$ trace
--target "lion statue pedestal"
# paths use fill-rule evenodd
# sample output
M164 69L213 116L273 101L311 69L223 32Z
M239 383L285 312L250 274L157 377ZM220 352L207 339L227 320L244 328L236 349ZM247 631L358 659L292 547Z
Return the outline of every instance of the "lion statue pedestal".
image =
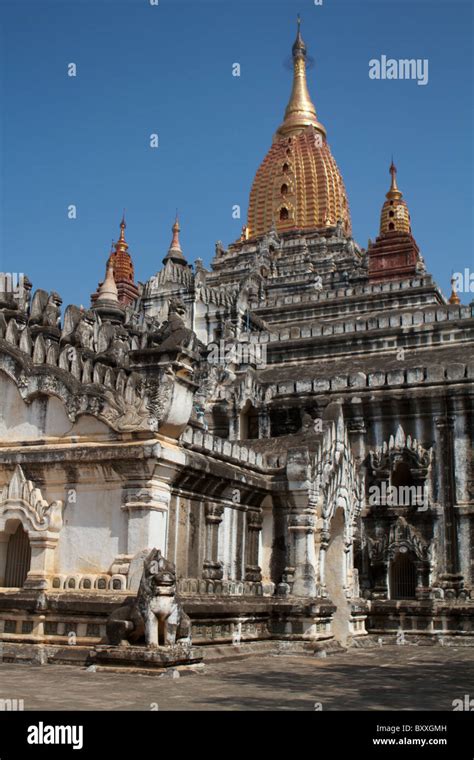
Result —
M153 549L144 560L143 571L136 599L132 603L126 602L111 614L106 625L108 644L96 647L95 661L98 665L108 668L162 671L168 668L185 669L191 667L202 666L203 653L191 644L191 621L184 611L176 591L176 574L174 565L165 558L158 549Z

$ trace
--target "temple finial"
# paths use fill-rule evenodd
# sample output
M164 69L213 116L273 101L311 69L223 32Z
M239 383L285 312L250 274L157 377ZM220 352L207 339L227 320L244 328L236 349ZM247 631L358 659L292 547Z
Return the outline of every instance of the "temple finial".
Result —
M173 236L172 241L170 246L170 250L174 250L181 251L181 247L179 237L180 227L178 215L178 211L176 210L175 222L172 227Z
M126 223L125 218L125 209L124 209L122 217L120 224L120 234L119 239L116 244L117 250L119 247L125 250L128 248L128 244L126 243L125 236Z
M286 136L292 133L300 132L311 125L325 137L326 133L325 128L318 121L315 107L311 100L308 90L306 78L306 45L301 34L301 20L298 14L297 21L297 36L292 47L293 69L293 84L289 102L285 112L284 121L277 131L278 135Z
M402 199L402 194L397 185L397 178L396 180L397 171L396 167L393 161L393 157L392 155L391 164L389 168L389 172L391 176L391 183L390 188L386 195L387 199L391 200L398 199Z
M187 263L182 251L179 237L180 227L178 214L178 210L176 210L175 220L172 226L173 237L167 254L163 260L165 264L170 260L174 263L187 264Z
M306 53L306 46L302 38L301 33L301 18L299 14L297 16L297 35L292 49L293 55L299 50L305 57Z

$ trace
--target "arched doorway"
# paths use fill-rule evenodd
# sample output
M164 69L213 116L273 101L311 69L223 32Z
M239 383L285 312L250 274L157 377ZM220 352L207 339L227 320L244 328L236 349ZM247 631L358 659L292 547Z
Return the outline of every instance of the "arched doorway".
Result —
M31 558L31 548L28 536L20 522L17 527L15 532L9 538L7 549L4 586L12 588L22 588L30 568Z
M409 552L398 552L390 564L389 582L390 584L390 598L395 600L410 599L415 599L416 595L417 579L416 566L412 556Z

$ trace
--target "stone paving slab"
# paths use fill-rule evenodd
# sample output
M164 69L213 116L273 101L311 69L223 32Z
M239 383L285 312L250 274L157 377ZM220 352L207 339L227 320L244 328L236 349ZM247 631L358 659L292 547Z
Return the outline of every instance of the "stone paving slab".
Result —
M474 699L474 648L421 647L411 646L386 646L379 649L365 650L354 649L322 659L308 656L266 655L230 662L210 663L203 673L182 676L178 678L88 671L84 668L62 665L35 666L23 664L0 664L0 699L24 699L24 710L242 710L313 711L319 702L324 710L453 710L452 702L469 694Z

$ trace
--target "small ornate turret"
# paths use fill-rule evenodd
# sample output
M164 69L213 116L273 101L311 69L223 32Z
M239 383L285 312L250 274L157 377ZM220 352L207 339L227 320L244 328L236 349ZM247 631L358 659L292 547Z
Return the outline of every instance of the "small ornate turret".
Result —
M120 235L118 241L114 244L112 241L112 249L109 256L107 264L107 272L109 263L112 265L113 278L117 288L118 303L125 305L131 304L138 297L138 288L134 281L134 268L132 259L128 250L129 246L125 238L125 231L126 227L125 216L123 215L120 225ZM100 289L105 281L99 284L97 291L91 297L91 301L93 305L99 296Z
M390 188L386 195L386 200L382 208L380 227L380 235L392 232L396 232L411 233L411 223L410 216L406 202L403 200L403 196L397 185L397 170L392 160L389 170L391 177L391 183Z
M420 255L418 246L412 234L410 216L407 205L397 183L397 170L392 159L389 169L391 181L381 213L379 236L368 250L369 258L369 278L371 282L411 278L423 273L424 269L423 259Z
M99 288L96 303L106 300L107 301L119 303L118 298L118 290L115 282L113 264L112 260L109 258L106 270L106 276Z
M107 260L106 275L104 281L101 283L95 296L92 300L92 304L91 309L100 316L103 321L118 324L124 322L125 314L124 306L119 302L118 289L114 277L114 269L112 256Z
M188 264L183 254L179 238L180 226L178 216L176 213L175 221L172 227L173 236L167 255L164 257L163 262L166 266L167 261L172 261L173 263L188 266Z

